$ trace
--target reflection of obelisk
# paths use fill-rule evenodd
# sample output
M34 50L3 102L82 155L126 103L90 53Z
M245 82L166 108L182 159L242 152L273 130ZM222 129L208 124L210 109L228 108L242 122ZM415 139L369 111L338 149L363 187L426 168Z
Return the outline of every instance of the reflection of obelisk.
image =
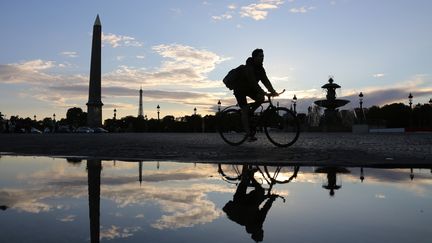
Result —
M102 165L100 160L87 160L88 180L88 185L89 207L90 229L91 243L95 243L99 242L100 232L100 177L101 173Z
M102 112L101 91L101 49L102 29L100 21L98 14L93 27L92 49L91 58L90 76L89 87L89 97L87 105L88 110L87 119L87 125L91 127L101 127L102 123Z

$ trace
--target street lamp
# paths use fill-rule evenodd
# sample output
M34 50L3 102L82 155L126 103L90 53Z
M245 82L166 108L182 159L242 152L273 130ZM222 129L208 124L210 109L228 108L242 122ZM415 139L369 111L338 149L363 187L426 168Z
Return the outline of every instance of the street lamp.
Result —
M432 98L430 98L429 103L432 107Z
M34 115L34 121L36 121L36 115Z
M160 107L158 104L156 108L157 108L158 122L160 119Z
M295 94L294 95L293 99L292 103L293 101L294 113L296 113L296 106L297 98Z
M195 106L194 111L194 115L196 115L197 110Z
M115 108L114 111L114 115L113 120L116 120L116 114L117 110Z
M363 100L363 96L362 92L360 92L359 97L360 109L362 109Z
M412 101L413 97L411 93L410 92L408 97L409 101L410 109L412 108Z
M52 132L53 134L56 130L56 119L55 118L56 116L54 112L53 117L53 127Z
M221 101L219 100L217 104L218 106L218 112L220 112L221 108Z

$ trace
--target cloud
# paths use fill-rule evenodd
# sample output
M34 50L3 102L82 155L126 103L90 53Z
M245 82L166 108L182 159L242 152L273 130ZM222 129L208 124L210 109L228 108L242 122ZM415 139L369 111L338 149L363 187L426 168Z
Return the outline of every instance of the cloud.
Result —
M226 20L231 19L233 18L232 13L228 12L227 12L223 14L218 16L212 16L212 19L217 20Z
M315 9L315 7L311 6L310 7L304 6L297 8L291 8L290 11L292 13L306 13L310 11Z
M385 74L383 73L378 73L371 75L376 78L380 78L385 76Z
M63 52L62 52L59 54L72 58L78 57L78 53L73 51L65 51Z
M56 76L47 74L44 71L51 69L59 66L53 61L44 61L40 59L36 59L19 63L7 64L0 64L0 82L5 83L48 83L59 79Z
M241 9L240 13L241 17L249 17L255 20L263 20L267 18L268 12L269 10L276 9L280 6L279 5L283 4L283 0L261 0L256 3L241 7Z
M175 44L169 45L158 45L153 47L153 51L160 55L163 59L160 66L150 70L125 66L119 66L117 69L103 75L102 80L103 93L104 97L134 97L138 96L137 87L142 86L145 90L144 95L147 100L154 100L158 99L181 104L187 104L202 105L215 102L217 93L191 92L186 90L214 87L222 87L223 83L219 80L208 80L208 74L215 69L217 65L227 59L207 50L194 48L190 46ZM75 106L84 102L88 94L88 75L66 75L54 74L50 72L56 72L60 66L56 62L37 59L18 63L0 65L0 83L23 83L35 85L20 95L30 97L61 107ZM123 103L123 107L133 107L128 105Z
M142 47L143 45L143 43L138 41L133 37L128 36L116 35L111 33L105 34L103 32L102 37L102 42L105 43L109 44L113 48L125 46L123 47Z

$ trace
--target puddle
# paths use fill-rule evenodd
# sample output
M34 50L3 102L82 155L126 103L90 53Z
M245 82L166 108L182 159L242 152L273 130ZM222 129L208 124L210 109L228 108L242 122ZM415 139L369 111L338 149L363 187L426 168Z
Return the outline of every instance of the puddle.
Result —
M371 168L251 166L162 162L131 162L12 156L0 156L0 242L105 242L267 242L429 242L432 222L432 175L430 169L415 168L383 169Z

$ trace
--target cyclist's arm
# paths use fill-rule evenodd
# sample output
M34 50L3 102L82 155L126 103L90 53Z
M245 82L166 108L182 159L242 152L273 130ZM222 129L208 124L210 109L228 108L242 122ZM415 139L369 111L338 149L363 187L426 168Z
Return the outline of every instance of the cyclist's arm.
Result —
M276 92L267 76L265 70L263 69L261 77L261 81L270 93L276 93Z

